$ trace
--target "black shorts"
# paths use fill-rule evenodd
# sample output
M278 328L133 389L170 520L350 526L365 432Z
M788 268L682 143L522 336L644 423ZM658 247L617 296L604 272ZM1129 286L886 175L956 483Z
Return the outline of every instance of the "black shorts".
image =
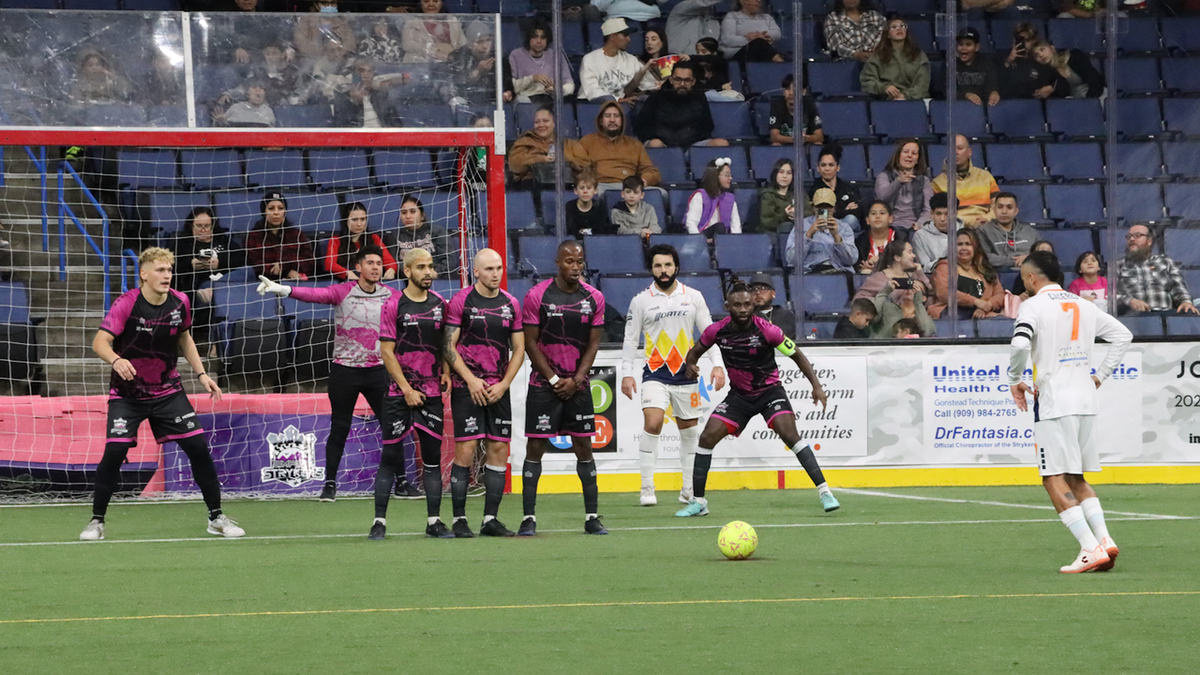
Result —
M590 437L595 435L594 406L590 386L581 387L571 399L563 400L549 387L539 387L529 386L526 403L525 436L529 438L551 438L563 435L579 437Z
M784 414L794 414L786 391L782 385L776 385L755 397L749 398L735 390L731 390L724 400L715 408L711 417L724 422L731 435L737 437L754 416L761 414L769 427L775 418Z
M496 441L509 442L511 437L512 418L510 392L506 390L499 400L486 406L480 406L473 400L468 389L464 387L453 387L451 394L451 404L456 442L476 440L485 438Z
M424 403L420 407L414 408L410 407L403 396L386 396L383 406L384 419L380 421L384 444L399 442L414 427L440 440L443 436L443 421L444 409L442 397L438 396L426 396Z
M160 444L202 434L204 431L185 393L180 391L159 398L144 400L120 398L110 400L108 405L107 434L106 441L110 443L128 443L133 447L137 445L138 429L144 420L148 419L156 441Z

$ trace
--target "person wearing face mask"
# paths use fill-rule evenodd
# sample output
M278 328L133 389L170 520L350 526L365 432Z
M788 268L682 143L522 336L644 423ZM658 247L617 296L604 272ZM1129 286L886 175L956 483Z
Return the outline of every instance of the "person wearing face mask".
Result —
M281 191L268 191L261 203L262 217L247 237L247 264L255 269L257 274L273 279L306 280L315 273L315 256L311 245L306 236L287 219L287 200Z
M293 44L302 56L310 58L318 58L325 54L325 41L335 38L349 53L357 52L357 41L353 30L344 16L332 16L338 13L337 0L317 0L310 5L310 13L297 19L293 36Z

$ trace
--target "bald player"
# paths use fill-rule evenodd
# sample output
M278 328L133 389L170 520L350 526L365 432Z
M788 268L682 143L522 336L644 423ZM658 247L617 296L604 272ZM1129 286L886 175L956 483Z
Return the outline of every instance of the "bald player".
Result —
M503 258L493 249L482 249L474 257L475 284L457 293L448 304L442 356L450 368L452 376L451 407L454 419L456 451L451 473L451 492L455 531L468 530L466 512L467 491L475 450L481 440L485 446L486 462L482 478L485 489L484 516L480 532L484 536L511 537L515 534L496 518L504 491L511 436L512 418L509 388L522 366L525 342L519 304L516 298L500 288L505 272Z

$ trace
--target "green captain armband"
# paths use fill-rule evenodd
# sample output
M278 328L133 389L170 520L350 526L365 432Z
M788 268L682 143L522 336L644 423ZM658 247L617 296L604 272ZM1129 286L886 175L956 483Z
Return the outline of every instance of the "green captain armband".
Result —
M775 348L785 356L793 356L797 350L795 343L789 338L785 337L784 341Z

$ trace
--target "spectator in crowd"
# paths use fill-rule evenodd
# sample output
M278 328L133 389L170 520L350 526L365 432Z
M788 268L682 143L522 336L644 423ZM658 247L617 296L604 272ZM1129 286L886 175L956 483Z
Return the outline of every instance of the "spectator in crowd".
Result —
M836 325L833 335L834 339L869 339L872 333L871 326L878 316L878 311L873 301L863 298L857 298L851 301L849 314L842 317Z
M996 179L986 169L975 167L972 162L973 151L967 138L962 135L956 135L955 151L956 177L956 196L958 204L958 215L968 227L974 229L991 219L992 196L1000 192ZM945 168L933 181L933 189L937 192L947 192L948 178ZM1010 194L1014 202L1016 197Z
M1192 296L1176 263L1166 255L1153 253L1154 235L1147 225L1138 223L1130 227L1126 236L1127 254L1117 263L1116 290L1118 311L1122 314L1134 314L1152 312L1200 314L1192 302Z
M769 115L770 139L773 146L794 144L795 97L794 92L794 74L787 74L780 83L784 94L784 99L772 99ZM819 145L824 142L825 137L815 100L805 90L802 94L801 113L801 122L804 127L802 141L805 145L814 144Z
M998 74L999 78L1000 94L1003 99L1025 99L1032 98L1045 99L1053 96L1058 76L1054 69L1048 65L1040 63L1034 58L1032 47L1038 39L1038 30L1032 23L1022 22L1013 27L1013 44L1008 55L1000 65Z
M1027 290L1022 276L1018 274L1012 285L1011 293L1023 301L1029 298L1031 294ZM1054 254L1057 260L1057 254L1051 242L1044 240L1039 240L1033 244L1030 252L1042 251ZM1050 279L1062 286L1064 285L1064 280L1061 275L1061 267L1059 279Z
M605 208L596 202L597 186L597 177L591 169L586 169L577 176L574 191L577 198L565 204L565 225L567 234L577 239L590 235L616 234L615 228L611 225Z
M795 203L796 197L793 162L789 159L781 158L773 166L767 186L759 191L759 212L760 218L757 231L773 233L790 231L795 218Z
M228 62L239 64L250 64L253 53L262 49L267 44L289 42L294 38L294 30L289 19L278 17L261 18L254 16L257 12L257 0L235 0L227 10L242 13L227 20L210 22L209 27L208 44Z
M185 221L183 228L176 236L171 248L176 260L173 285L176 289L186 294L193 303L193 326L207 328L212 324L212 312L213 292L211 286L213 279L245 265L245 251L228 230L220 226L212 209L206 206L192 208Z
M987 318L995 316L1004 308L1005 292L995 271L987 261L974 231L968 229L958 232L956 239L957 288L958 318L962 320ZM945 312L949 302L949 262L943 258L934 268L932 283L936 297L928 302L927 311L932 318L937 319Z
M142 79L137 98L151 105L178 105L184 103L183 68L174 65L168 55L160 50L154 50L151 59L151 68Z
M905 318L896 321L893 327L893 333L892 337L897 339L916 338L922 337L921 330L921 326L917 319L913 318ZM929 332L926 337L935 334Z
M408 195L402 200L399 218L400 229L395 233L396 241L395 259L402 260L409 250L419 248L428 251L434 260L435 269L440 276L459 268L452 258L452 250L449 230L440 224L430 222L427 218L423 203L414 195Z
M1103 16L1106 11L1105 6L1093 0L1057 0L1054 5L1058 13L1055 18L1063 19L1080 18L1092 18ZM1139 4L1135 2L1122 3L1125 4ZM1122 12L1121 17L1126 17Z
M981 36L977 28L968 27L959 31L956 41L956 55L958 60L957 75L957 89L959 99L968 101L981 106L985 100L992 107L1000 101L998 74L994 62L986 55L980 55Z
M688 57L688 62L695 67L697 82L695 89L702 91L710 101L740 101L745 100L744 94L734 88L729 78L729 64L721 53L716 38L702 38L695 46L695 54Z
M924 222L913 234L911 240L919 263L927 274L932 272L934 265L940 260L946 258L949 244L949 214L947 193L936 193L930 200L930 219ZM961 219L957 219L956 230L966 229Z
M1086 300L1090 300L1103 311L1108 312L1108 279L1101 274L1102 266L1098 255L1091 251L1086 251L1077 258L1074 268L1076 278L1072 281L1067 290Z
M314 0L309 7L310 14L299 16L296 20L293 37L293 43L301 56L308 58L317 58L324 54L324 44L326 40L336 40L350 53L357 53L357 41L352 28L346 18L338 15L338 0Z
M855 295L855 299L868 299L875 303L880 320L872 325L872 337L892 337L893 324L902 319L917 320L920 335L931 336L937 331L924 306L931 287L929 280L919 267L911 242L893 239L885 248L877 271L867 277Z
M308 83L298 95L297 99L313 104L331 103L339 94L348 91L354 80L353 65L348 52L340 42L330 40L325 43L325 55L308 63Z
M902 139L897 142L895 150L886 165L884 171L877 174L875 184L875 197L889 205L893 218L892 224L898 228L911 229L918 223L923 222L929 218L929 201L933 194L933 186L929 174L928 160L925 148L915 139Z
M552 110L549 106L543 106L534 114L533 129L522 134L513 144L508 153L509 169L512 173L514 182L519 183L529 181L544 184L554 184L553 172L556 153L556 125ZM575 175L591 164L587 154L580 142L570 138L562 138L562 145L565 162L571 173ZM564 179L571 178L564 175Z
M608 19L620 18L632 22L647 22L661 18L661 11L657 5L665 4L667 0L591 0L591 4Z
M91 51L85 53L81 60L70 94L71 100L77 103L124 103L130 100L130 88L125 78L115 72L105 57L98 52Z
M908 242L911 238L912 230L894 227L893 214L889 205L885 201L877 200L868 206L867 227L855 240L857 267L858 273L869 274L877 272L887 245L895 241Z
M660 172L651 161L642 143L624 133L626 123L624 109L617 102L609 102L601 106L596 121L596 132L583 137L580 141L587 156L593 164L599 182L598 189L601 193L608 189L620 189L622 183L626 177L635 175L641 178L647 186L657 186L661 179Z
M476 20L469 23L465 30L467 44L452 53L448 61L449 78L439 84L444 97L454 110L466 110L472 105L494 105L496 93L496 72L497 62L494 46L494 25L490 22ZM506 61L501 64L503 80L503 97L506 102L513 100L511 78Z
M695 46L700 40L706 38L719 39L721 31L720 21L716 16L712 8L722 0L683 0L671 10L666 23L666 30L669 43L677 46L681 53L694 54Z
M553 99L555 88L555 63L557 59L559 71L558 81L563 97L574 95L575 86L570 67L561 49L554 47L551 29L543 20L537 20L524 33L524 43L522 48L514 49L508 57L517 102L551 103Z
M781 30L772 15L764 11L764 0L735 0L734 11L728 12L724 17L721 25L720 46L725 57L743 62L785 62L785 57L773 46L782 36Z
M390 101L387 92L389 88L403 83L404 75L397 73L375 75L373 63L363 59L353 64L353 78L347 90L338 92L333 101L333 113L334 125L340 127L354 127L375 128L401 126L401 121L397 111Z
M823 187L815 193L812 200L816 214L803 220L803 228L792 229L785 247L785 260L789 266L797 266L797 239L803 240L803 273L830 273L852 271L858 258L858 252L855 246L853 231L847 223L837 220L832 214L837 201L833 191Z
M262 48L263 63L257 65L253 71L253 78L264 84L267 101L271 106L301 103L296 97L300 86L300 70L298 66L288 61L286 53L278 43L269 43Z
M381 16L370 26L369 31L358 40L358 53L361 58L369 59L376 62L390 64L398 64L403 62L404 53L401 34L396 23L391 17Z
M689 233L703 233L711 240L716 233L742 233L741 220L732 190L732 177L731 160L727 158L717 158L709 162L705 169L701 182L701 188L693 192L689 199L685 219L685 226Z
M1016 196L1009 192L998 192L995 197L993 218L979 227L978 234L986 256L993 267L998 270L1019 269L1025 258L1039 239L1039 234L1033 226L1016 220L1019 210Z
M959 5L963 11L976 10L982 11L986 17L993 19L1005 19L1020 16L1016 6L1017 4L1016 0L960 0Z
M1054 97L1087 98L1098 98L1104 94L1106 85L1104 74L1096 69L1087 54L1077 49L1072 49L1066 52L1060 52L1049 43L1038 41L1032 47L1034 58L1038 63L1052 67L1057 74Z
M316 269L314 251L306 236L287 219L287 200L281 192L273 190L267 192L261 202L262 217L249 234L246 242L247 264L255 269L255 273L273 279L306 280L314 274Z
M672 55L669 49L664 30L657 28L647 28L643 34L644 46L643 52L639 60L644 64L639 76L634 77L639 83L638 88L639 92L649 92L659 89L670 75L671 67L680 59L679 55Z
M794 340L796 336L796 315L784 306L775 304L776 290L770 276L763 273L757 273L751 277L749 287L753 297L755 315L759 315L781 329L785 336Z
M418 63L445 62L455 50L466 46L467 40L459 20L451 15L443 15L443 0L420 0L421 15L407 18L402 29L402 42L405 63Z
M252 82L245 87L247 94L247 100L233 104L223 112L213 111L213 118L218 124L234 127L274 127L276 122L274 113L271 107L266 101L266 88L261 82Z
M689 62L679 61L673 68L668 82L671 88L665 88L651 93L642 105L637 120L638 135L648 148L677 147L688 148L694 146L723 147L729 144L725 139L711 137L714 125L708 101L704 94L693 89L696 80L694 68Z
M580 98L590 101L631 100L637 92L642 65L638 59L626 51L631 40L629 36L633 31L623 18L611 18L602 23L601 30L604 36L604 46L584 56L580 68Z
M864 63L869 59L880 43L887 23L884 16L873 7L872 0L836 0L824 23L824 34L827 47L834 58L845 59L852 58Z
M834 143L823 146L818 156L817 169L819 180L812 185L809 192L809 198L821 187L832 189L838 199L833 216L848 223L857 235L862 229L862 216L861 199L858 189L852 183L839 179L840 163L842 148Z
M624 179L621 194L623 200L613 208L610 215L610 221L617 229L617 234L634 234L647 238L652 234L659 234L663 231L658 220L656 210L651 206L644 203L644 190L645 186L640 177L631 176Z
M930 66L928 58L908 32L907 24L903 19L897 17L889 19L887 33L864 64L860 76L860 84L864 92L883 100L920 100L929 98Z
M364 246L375 246L381 250L384 265L383 280L396 279L399 272L398 264L378 234L367 232L368 222L368 213L365 205L359 202L351 202L340 207L341 216L338 235L328 241L327 250L324 262L325 271L342 281L359 279L354 269L357 254Z

